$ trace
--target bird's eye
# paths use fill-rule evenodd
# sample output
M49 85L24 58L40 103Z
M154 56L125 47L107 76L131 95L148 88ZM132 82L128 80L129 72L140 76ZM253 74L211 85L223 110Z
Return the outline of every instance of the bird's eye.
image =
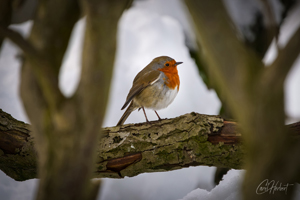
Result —
M165 66L169 66L169 63L166 63Z

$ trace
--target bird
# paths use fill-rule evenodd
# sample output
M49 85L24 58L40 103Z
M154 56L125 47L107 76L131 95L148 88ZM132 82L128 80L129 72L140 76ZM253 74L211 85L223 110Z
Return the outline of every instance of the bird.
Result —
M132 112L137 109L139 110L142 109L146 118L146 122L150 123L148 119L144 108L151 109L155 112L159 120L162 120L156 111L165 108L171 104L175 98L179 90L180 85L180 81L178 73L177 66L184 62L176 62L173 58L166 56L161 56L155 58L144 68L137 74L133 81L132 86L128 94L125 102L121 110L125 109L128 105L128 107L122 116L116 126L123 125L126 120L131 113Z

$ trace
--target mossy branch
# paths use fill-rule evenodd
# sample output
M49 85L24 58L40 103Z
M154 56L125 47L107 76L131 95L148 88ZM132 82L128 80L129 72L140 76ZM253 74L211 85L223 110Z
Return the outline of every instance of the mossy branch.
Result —
M237 130L236 122L223 121L219 116L202 115L195 113L190 113L176 118L153 122L150 124L145 123L139 124L127 124L122 126L103 128L103 136L99 141L97 149L97 160L93 177L99 177L121 178L125 176L135 176L141 173L150 172L169 171L191 166L197 166L202 165L223 167L239 169L243 167L244 148L240 142L241 136ZM15 119L8 114L0 110L0 169L15 180L21 181L38 177L37 174L36 164L37 160L36 153L34 149L34 139L30 134L31 130L30 125L26 124ZM300 122L289 126L292 131L296 134L296 137L300 135Z

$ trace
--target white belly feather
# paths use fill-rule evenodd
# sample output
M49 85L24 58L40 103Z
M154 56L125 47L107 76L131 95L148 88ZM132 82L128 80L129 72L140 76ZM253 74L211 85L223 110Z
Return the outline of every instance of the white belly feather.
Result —
M178 92L177 87L174 89L168 89L165 93L164 97L162 98L158 101L151 107L150 108L154 110L159 110L165 108L171 104L175 98Z
M178 86L173 89L171 89L164 84L164 80L159 78L162 76L160 75L157 79L150 83L150 86L146 88L139 94L133 99L135 107L142 107L155 110L159 110L165 108L172 103L176 96L178 92Z
M178 92L177 87L175 89L171 89L164 85L157 83L156 83L149 87L145 88L141 93L134 98L134 103L137 108L140 107L144 107L149 109L158 110L165 108L172 103L176 96Z

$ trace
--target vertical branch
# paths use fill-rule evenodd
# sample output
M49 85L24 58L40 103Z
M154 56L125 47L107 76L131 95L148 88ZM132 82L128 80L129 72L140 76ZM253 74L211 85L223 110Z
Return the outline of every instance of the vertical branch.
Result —
M91 177L92 165L95 159L96 147L106 109L110 86L115 56L116 46L116 37L118 22L125 8L131 4L132 0L121 0L117 1L105 0L82 0L81 4L83 12L86 16L86 26L82 59L82 66L81 79L78 88L73 97L77 105L77 112L80 124L80 130L84 130L84 132L79 132L81 138L78 144L81 150L78 154L80 159L89 164L89 177ZM93 194L88 198L93 199L96 195L98 190L94 188L94 196ZM79 162L78 164L83 164Z
M214 81L215 85L220 91L220 95L224 97L232 109L234 114L247 123L247 120L243 113L248 113L252 108L248 106L249 97L246 93L240 92L245 90L252 91L252 80L259 75L259 71L263 68L263 64L254 52L244 46L237 38L237 34L233 28L233 24L230 19L221 1L204 1L186 0L186 2L194 21L197 39L203 50L203 54L210 68L210 80ZM245 112L240 112L241 107Z
M284 125L285 116L284 111L284 97L283 84L287 74L299 52L299 41L298 30L286 48L279 51L279 55L272 67L265 68L259 58L243 44L238 39L229 20L221 1L190 0L186 0L187 5L192 15L195 25L196 34L198 41L202 46L205 57L212 71L210 79L215 79L217 87L221 89L224 93L225 98L232 109L235 116L242 126L248 151L246 162L246 167L247 171L244 183L244 197L247 199L279 199L285 196L286 200L292 197L292 188L288 195L277 193L271 196L257 195L254 191L264 179L274 180L284 183L293 183L298 175L300 161L295 163L293 149L297 147L288 139ZM293 154L290 158L285 156L290 153Z
M44 107L48 107L53 111L58 109L59 105L64 99L64 98L60 91L58 84L58 75L64 53L67 47L70 35L74 24L77 20L79 15L79 8L76 1L46 1L39 1L39 3L31 33L28 39L29 47L33 47L31 52L25 51L23 69L21 77L24 84L21 85L21 94L25 108L30 119L37 118L41 118L41 116L36 116L35 113L31 111L35 109L41 110L39 106ZM35 99L31 99L30 90L32 90L33 95L37 97ZM31 102L35 102L38 104L30 106ZM45 105L39 105L40 103Z
M82 1L83 10L86 15L86 28L82 61L82 68L81 81L74 97L78 99L81 103L79 106L80 111L83 117L94 116L96 118L88 120L84 126L88 128L91 135L89 142L94 143L95 141L95 130L100 129L104 116L107 103L110 85L114 62L116 46L116 37L118 21L126 7L131 4L132 0L123 1L123 0L116 1L106 0L103 1L93 0Z
M39 1L31 33L28 39L28 44L33 47L35 54L29 54L25 50L21 76L21 95L25 109L32 125L33 132L35 140L35 146L37 150L39 159L39 167L38 176L40 180L37 192L37 199L67 199L68 196L73 197L69 193L76 195L70 188L77 188L69 185L75 182L72 176L67 172L72 166L76 172L77 168L73 166L72 162L74 157L71 150L74 146L76 139L72 138L72 133L70 128L75 124L74 113L71 112L73 107L69 100L65 99L59 90L58 81L58 76L63 57L68 44L72 29L79 16L79 6L77 1L69 0L62 1L58 0L49 1L45 0ZM66 116L66 112L73 116ZM83 190L77 190L78 193Z
M58 86L58 77L59 71L72 29L79 16L79 6L77 1L69 0L63 1L55 0L51 1L43 0L39 3L31 34L28 43L21 39L26 48L30 47L31 53L25 52L25 60L23 65L22 76L21 94L28 115L33 126L39 158L39 176L40 180L37 199L96 199L99 184L91 184L90 181L97 140L105 112L114 60L116 44L116 34L118 21L123 11L131 1L83 1L82 5L87 16L87 20L83 60L82 75L78 90L73 97L67 99L62 96Z

